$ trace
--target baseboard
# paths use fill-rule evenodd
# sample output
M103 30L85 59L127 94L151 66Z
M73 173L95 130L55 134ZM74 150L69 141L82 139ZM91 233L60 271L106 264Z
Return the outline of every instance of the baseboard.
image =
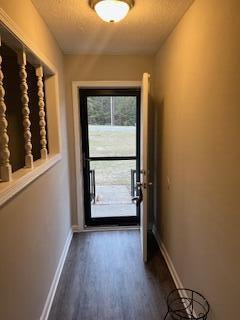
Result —
M162 241L158 231L155 225L153 225L152 231L155 238L158 244L160 250L163 256L168 268L173 280L175 285L177 289L181 289L185 288L179 276L177 271L169 254L163 242ZM188 296L187 294L183 289L182 293L181 298L188 298ZM197 315L195 314L197 313L193 312L194 315Z
M82 232L82 230L79 225L72 225L72 231L73 233L77 233Z
M138 230L141 228L138 226L105 226L89 227L81 228L77 225L73 225L72 228L73 233L88 232L93 232L116 231L136 230Z
M184 288L183 284L182 283L170 256L164 244L161 239L157 229L155 225L153 225L152 231L154 235L159 247L162 254L170 272L176 287L179 288Z
M40 320L47 320L51 309L52 304L56 291L58 284L62 271L67 254L71 243L73 232L72 234L72 230L70 230L66 241L64 247L63 251L60 258L52 283L48 294Z

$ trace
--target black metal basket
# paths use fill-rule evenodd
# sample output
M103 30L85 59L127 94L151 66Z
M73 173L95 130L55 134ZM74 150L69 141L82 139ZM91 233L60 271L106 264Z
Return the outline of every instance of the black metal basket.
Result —
M180 320L184 319L189 320L189 319L194 320L206 320L210 309L208 301L204 297L204 296L197 292L193 290L187 289L175 289L168 295L167 300L168 311L164 318L164 320L168 318L176 320Z

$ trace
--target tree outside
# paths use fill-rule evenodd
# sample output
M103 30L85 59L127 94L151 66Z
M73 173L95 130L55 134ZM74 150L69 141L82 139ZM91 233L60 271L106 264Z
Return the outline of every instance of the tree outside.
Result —
M124 126L136 126L136 97L128 97L124 96L124 97L119 96L115 97L103 96L98 96L96 97L88 97L88 119L89 125L101 125Z

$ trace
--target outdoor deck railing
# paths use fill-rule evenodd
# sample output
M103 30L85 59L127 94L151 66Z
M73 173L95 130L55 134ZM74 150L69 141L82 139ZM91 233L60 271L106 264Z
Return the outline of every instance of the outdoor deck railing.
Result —
M95 170L91 170L89 171L90 175L90 196L91 202L96 203L96 185L95 174ZM137 192L136 174L136 170L135 169L131 169L131 197L134 197L138 195Z

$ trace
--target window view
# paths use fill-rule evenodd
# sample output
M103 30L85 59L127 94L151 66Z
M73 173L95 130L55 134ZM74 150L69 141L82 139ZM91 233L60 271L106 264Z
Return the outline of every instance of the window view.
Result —
M89 143L89 153L90 157L103 157L126 156L136 156L136 97L88 97L87 101L88 107Z
M136 196L136 176L137 162L136 157L137 133L136 129L137 119L137 102L135 96L96 96L87 98L88 127L89 143L90 172L89 176L90 184L91 214L92 218L111 217L136 216L136 206L132 201L132 197Z

